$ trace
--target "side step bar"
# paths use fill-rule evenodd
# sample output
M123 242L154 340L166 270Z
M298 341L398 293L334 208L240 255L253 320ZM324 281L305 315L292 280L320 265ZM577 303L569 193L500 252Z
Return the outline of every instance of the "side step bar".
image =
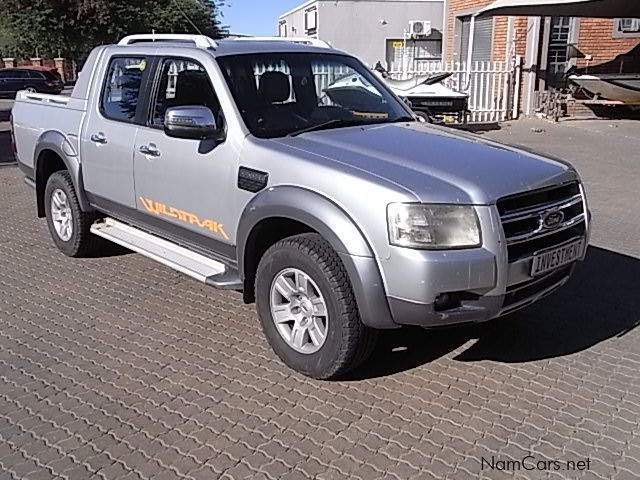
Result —
M208 285L224 289L242 289L243 285L237 271L228 268L224 264L141 230L110 218L98 221L91 226L91 233L148 257L187 275Z

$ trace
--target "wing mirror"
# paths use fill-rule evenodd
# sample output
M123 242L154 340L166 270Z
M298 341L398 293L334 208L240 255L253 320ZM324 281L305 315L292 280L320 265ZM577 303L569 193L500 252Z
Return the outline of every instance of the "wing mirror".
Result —
M225 135L224 128L218 124L213 113L208 107L200 106L181 106L167 109L165 116L164 127L165 133L169 136L178 138L204 140L213 140L220 141L224 139Z

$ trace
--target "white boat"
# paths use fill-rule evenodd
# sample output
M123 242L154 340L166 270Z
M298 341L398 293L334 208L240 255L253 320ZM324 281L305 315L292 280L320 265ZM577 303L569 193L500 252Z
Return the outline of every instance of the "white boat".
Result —
M427 121L440 120L452 118L459 123L465 123L468 106L468 95L456 91L445 86L441 82L451 76L450 72L445 72L428 75L421 75L405 80L394 80L383 76L379 71L374 71L389 87L396 95L411 102L411 108L418 115ZM340 78L327 87L324 91L335 103L348 103L352 105L357 105L359 100L365 101L367 95L380 95L375 88L359 75L352 74ZM342 101L346 96L350 97L348 101Z
M569 79L595 96L596 99L601 99L617 101L627 104L640 104L640 74L585 74L581 75L571 75Z

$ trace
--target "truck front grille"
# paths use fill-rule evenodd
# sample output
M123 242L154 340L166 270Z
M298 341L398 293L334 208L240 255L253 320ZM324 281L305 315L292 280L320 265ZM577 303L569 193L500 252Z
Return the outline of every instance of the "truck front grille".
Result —
M577 181L566 184L502 198L497 203L506 239L510 263L532 256L537 252L558 245L575 238L582 238L586 233L586 214L581 190ZM561 219L557 224L545 223L545 219L549 220L551 214L555 220Z

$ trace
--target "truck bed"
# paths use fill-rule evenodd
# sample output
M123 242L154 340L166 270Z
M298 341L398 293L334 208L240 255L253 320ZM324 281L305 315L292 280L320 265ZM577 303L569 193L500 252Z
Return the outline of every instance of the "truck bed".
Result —
M34 153L39 138L47 131L57 131L64 135L75 152L79 152L79 139L81 126L87 109L87 100L65 96L31 93L22 91L18 93L12 112L13 126L15 135L17 155L17 161L30 168L34 167Z

